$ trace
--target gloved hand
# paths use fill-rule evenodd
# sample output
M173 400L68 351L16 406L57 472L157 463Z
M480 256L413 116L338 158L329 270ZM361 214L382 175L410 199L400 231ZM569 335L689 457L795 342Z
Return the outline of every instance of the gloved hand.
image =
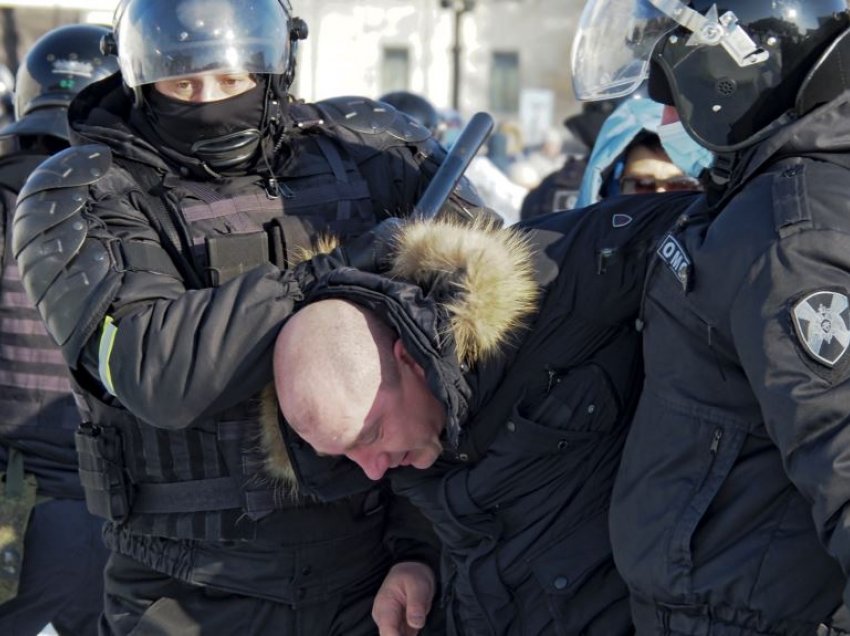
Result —
M344 267L351 267L364 271L379 273L386 271L390 268L398 234L405 223L404 219L392 217L383 221L368 232L339 246L327 254L320 254L299 264L294 268L293 273L303 292L307 292L317 280L330 271Z
M381 273L390 269L400 232L407 221L398 217L391 217L382 221L368 232L339 246L334 252L339 251L343 259L347 261L348 265L360 270L375 273Z

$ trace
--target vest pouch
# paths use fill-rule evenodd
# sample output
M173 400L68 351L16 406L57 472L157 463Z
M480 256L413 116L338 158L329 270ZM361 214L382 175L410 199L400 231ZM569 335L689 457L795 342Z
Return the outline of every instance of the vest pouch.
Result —
M270 262L269 255L269 235L264 231L247 233L224 235L209 237L205 239L208 261L208 281L210 285L216 287L260 265Z
M75 434L75 441L79 462L79 474L85 493L87 508L94 515L116 522L125 521L129 515L133 498L132 484L126 471L120 433L115 427L101 427L84 423Z
M0 604L10 600L17 596L24 555L24 543L26 532L32 511L37 502L37 485L35 476L23 474L23 456L15 449L10 449L7 469L0 483Z

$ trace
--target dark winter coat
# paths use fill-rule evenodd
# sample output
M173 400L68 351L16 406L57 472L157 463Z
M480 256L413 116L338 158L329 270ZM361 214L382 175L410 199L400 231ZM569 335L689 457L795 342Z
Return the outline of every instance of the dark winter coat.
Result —
M415 238L402 237L391 279L346 270L333 273L325 288L315 289L310 299L340 297L366 305L390 323L426 371L431 389L446 405L448 418L442 457L429 469L397 468L388 475L395 491L409 498L431 520L443 544L442 590L451 634L499 635L590 634L609 636L632 633L627 590L614 568L607 529L609 496L627 427L641 383L640 336L634 328L647 261L656 239L695 197L688 195L615 197L595 207L550 215L520 229L516 236L505 230L494 232L495 245L480 245L480 238L451 227L417 231ZM302 444L292 444L297 471L309 488L324 479L325 493L335 485ZM421 283L425 295L410 292L410 280ZM529 287L538 295L529 306ZM444 259L428 254L445 250Z
M710 209L694 210L673 229L660 248L648 284L644 309L646 381L614 491L610 523L616 563L632 591L639 634L811 636L843 602L850 601L844 572L850 568L850 428L847 424L850 407L850 312L847 307L850 290L850 95L846 94L782 129L741 157L723 200Z

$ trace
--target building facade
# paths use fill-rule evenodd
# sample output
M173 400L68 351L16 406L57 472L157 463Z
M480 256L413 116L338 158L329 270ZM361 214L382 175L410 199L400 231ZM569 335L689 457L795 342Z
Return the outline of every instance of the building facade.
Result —
M481 109L492 113L500 120L514 120L520 125L528 143L535 143L547 126L560 126L561 119L578 109L570 86L570 51L583 0L357 0L293 0L295 13L307 21L310 33L299 49L299 70L293 92L307 101L348 94L376 97L391 90L409 90L426 96L439 108L451 108L457 101L457 109L464 118ZM1 1L5 46L3 61L13 67L17 62L10 53L10 40L20 59L28 46L43 32L64 23L88 20L103 21L117 0ZM456 64L459 80L454 81Z

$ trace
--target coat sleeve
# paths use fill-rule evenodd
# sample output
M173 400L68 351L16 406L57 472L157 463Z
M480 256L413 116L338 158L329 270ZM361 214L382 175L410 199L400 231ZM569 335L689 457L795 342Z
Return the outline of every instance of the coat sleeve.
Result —
M784 468L793 483L811 505L812 515L821 542L840 563L845 573L850 571L850 398L850 353L846 349L850 337L847 302L850 267L850 238L843 233L809 231L795 234L774 243L754 264L733 301L730 316L734 344L743 368L760 405L767 432L781 453ZM810 339L811 330L806 323L795 325L794 308L812 294L826 291L820 305L835 313L829 317L833 325L812 324L812 329L825 328L833 334L829 357L846 348L833 365L817 360L815 354L827 351ZM845 589L844 601L850 605L850 590Z
M271 353L275 336L302 294L293 274L268 264L256 268L218 288L189 289L174 272L157 271L158 267L125 266L119 289L107 310L107 322L89 339L81 361L86 373L105 387L126 408L151 425L178 429L210 414L236 404L254 394L272 380ZM120 245L125 253L144 245L149 263L168 258L158 236L141 210L139 201L131 194L96 196L86 215L92 233L105 244Z

